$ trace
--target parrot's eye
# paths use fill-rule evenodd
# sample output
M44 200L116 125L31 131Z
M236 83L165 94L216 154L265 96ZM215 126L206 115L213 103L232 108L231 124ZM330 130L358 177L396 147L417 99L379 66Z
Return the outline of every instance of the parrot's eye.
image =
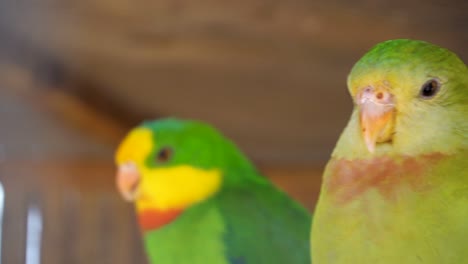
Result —
M435 79L432 79L428 81L421 87L420 94L420 96L425 99L428 99L433 97L439 91L440 87L441 86L439 81Z
M162 162L166 162L172 157L173 151L170 147L163 147L165 148L161 148L157 154L157 161Z

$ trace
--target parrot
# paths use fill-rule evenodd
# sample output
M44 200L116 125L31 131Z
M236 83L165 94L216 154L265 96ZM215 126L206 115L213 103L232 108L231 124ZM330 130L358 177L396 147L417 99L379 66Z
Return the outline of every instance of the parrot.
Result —
M369 264L455 264L468 263L468 70L464 62L452 51L422 40L394 39L375 44L352 68L347 79L348 90L353 100L353 110L347 125L338 140L325 169L311 230L312 261L316 264Z
M145 121L128 133L118 147L115 156L117 167L116 185L123 199L134 203L137 219L143 238L144 246L151 264L284 264L288 263L301 264L310 263L310 231L311 213L261 175L254 166L234 143L221 134L215 127L201 121L172 118L163 118L150 121Z

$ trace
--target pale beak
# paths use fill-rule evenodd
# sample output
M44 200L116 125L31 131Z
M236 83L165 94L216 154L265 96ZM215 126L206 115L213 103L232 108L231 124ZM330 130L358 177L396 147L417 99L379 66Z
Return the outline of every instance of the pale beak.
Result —
M357 102L360 112L360 120L361 130L367 149L372 153L375 149L376 143L379 143L391 141L393 135L393 131L395 112L394 100L393 95L384 88L379 88L375 89L371 87L365 87L357 96Z
M130 201L134 201L136 198L138 192L138 188L140 183L140 178L141 178L136 165L131 162L127 162L119 165L116 179L116 184L119 191L125 200Z

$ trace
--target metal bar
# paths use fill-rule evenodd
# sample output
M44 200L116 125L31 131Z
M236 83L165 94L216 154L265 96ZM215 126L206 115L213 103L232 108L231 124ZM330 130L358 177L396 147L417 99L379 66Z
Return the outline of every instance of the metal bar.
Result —
M37 206L33 205L28 208L27 221L27 226L26 249L26 264L40 264L41 260L41 246L42 236L43 222L42 215L40 210Z
M3 223L4 207L5 195L3 186L1 182L0 183L0 264L2 263L2 238Z

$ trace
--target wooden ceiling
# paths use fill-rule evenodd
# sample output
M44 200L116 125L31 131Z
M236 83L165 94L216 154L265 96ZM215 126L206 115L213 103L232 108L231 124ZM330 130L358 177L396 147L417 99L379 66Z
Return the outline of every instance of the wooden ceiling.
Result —
M171 116L199 119L213 123L233 139L254 159L268 163L323 163L328 157L340 132L345 125L351 109L351 103L346 90L346 76L355 61L374 44L391 38L410 38L423 39L452 49L467 60L468 26L466 12L468 5L466 1L426 1L423 5L418 1L289 1L254 0L232 1L143 1L137 2L118 0L106 1L7 0L0 2L0 30L3 35L3 48L17 52L6 52L13 61L22 60L24 64L33 64L34 74L48 74L54 82L46 86L72 95L108 116L117 119L130 116L125 129L143 119Z

